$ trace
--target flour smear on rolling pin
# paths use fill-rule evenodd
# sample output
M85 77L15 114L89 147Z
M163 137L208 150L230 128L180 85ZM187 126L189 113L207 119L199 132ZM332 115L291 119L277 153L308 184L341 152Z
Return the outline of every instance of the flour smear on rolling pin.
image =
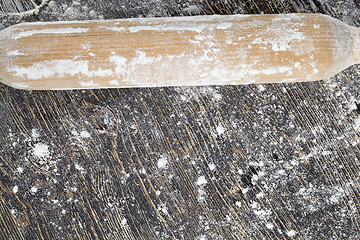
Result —
M338 72L358 62L359 42L358 29L347 25L337 20L324 15L310 14L287 14L285 15L257 15L203 16L164 18L111 20L21 24L8 28L1 33L1 57L0 76L5 83L17 88L36 89L72 89L87 88L173 86L240 84L320 80L332 76Z

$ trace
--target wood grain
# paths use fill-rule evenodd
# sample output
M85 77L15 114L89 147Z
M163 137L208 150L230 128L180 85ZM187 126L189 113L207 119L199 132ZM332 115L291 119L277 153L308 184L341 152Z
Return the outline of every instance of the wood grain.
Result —
M182 87L59 91L32 91L18 90L2 85L0 93L0 239L310 239L359 239L359 122L360 106L358 66L354 66L327 80L303 83L210 87ZM321 11L334 16L341 7L314 1L269 1L236 2L210 1L199 6L202 10L229 13L231 5L240 6L248 13L270 12ZM123 11L130 15L136 8L129 8ZM51 13L42 13L41 17L46 18ZM349 18L349 22L356 24L355 18Z

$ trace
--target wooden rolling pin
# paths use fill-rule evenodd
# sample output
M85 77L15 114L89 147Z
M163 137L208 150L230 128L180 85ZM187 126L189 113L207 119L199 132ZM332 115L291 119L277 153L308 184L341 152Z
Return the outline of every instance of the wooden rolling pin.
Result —
M0 33L0 77L2 82L15 88L44 90L49 89L70 89L126 87L187 86L286 82L320 80L331 76L360 61L359 42L359 30L330 17L316 14L287 14L283 15L259 15L203 16L160 18L141 18L135 19L38 23L24 23L7 28Z

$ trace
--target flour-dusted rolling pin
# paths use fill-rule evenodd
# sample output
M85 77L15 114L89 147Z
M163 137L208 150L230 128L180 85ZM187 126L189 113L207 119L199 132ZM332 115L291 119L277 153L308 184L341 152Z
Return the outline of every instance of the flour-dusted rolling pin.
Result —
M24 89L70 89L124 87L188 86L285 82L319 80L329 77L360 61L360 48L359 30L325 15L309 14L286 14L284 15L254 15L208 16L161 18L141 18L135 19L38 23L24 23L7 28L0 33L0 77L2 82L13 87Z

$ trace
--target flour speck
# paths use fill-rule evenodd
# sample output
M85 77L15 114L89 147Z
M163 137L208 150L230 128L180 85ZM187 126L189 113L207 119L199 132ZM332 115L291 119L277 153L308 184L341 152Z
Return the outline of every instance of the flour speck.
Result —
M192 6L189 6L183 9L183 11L184 11L189 14L196 15L194 14L198 14L200 13L200 9L199 7L195 5L190 5Z
M354 121L354 122L353 126L355 131L360 131L360 117L357 117Z
M296 235L296 231L292 230L291 230L286 233L289 237L292 237Z
M91 136L90 133L84 130L85 131L81 131L80 134L80 136L84 138L89 138Z
M36 129L32 129L32 137L34 138L38 138L40 135Z
M216 101L218 101L222 99L222 95L218 93L215 93L213 96Z
M182 95L180 97L181 101L186 101L187 100L186 96Z
M257 86L260 92L262 92L266 90L266 89L262 84L258 84Z
M217 126L219 127L216 128L216 130L219 136L220 135L222 134L225 133L225 129L221 124Z
M207 181L205 177L204 176L200 176L197 181L196 184L199 185L203 185L207 183Z
M211 163L207 166L209 166L209 168L211 171L215 169L216 167L216 165L212 163Z
M168 162L166 157L161 157L158 161L157 165L159 169L160 168L165 168L167 164L167 162Z
M40 158L48 156L50 154L49 151L49 146L45 144L42 143L38 143L34 145L33 151L34 155Z
M264 196L263 192L259 192L261 193L256 194L256 197L259 199L264 197Z
M38 190L39 189L35 186L34 185L31 189L31 192L36 193Z
M121 221L121 225L124 226L126 225L127 221L127 219L125 218Z
M266 228L271 229L275 228L273 227L275 226L271 223L267 223L266 226Z

